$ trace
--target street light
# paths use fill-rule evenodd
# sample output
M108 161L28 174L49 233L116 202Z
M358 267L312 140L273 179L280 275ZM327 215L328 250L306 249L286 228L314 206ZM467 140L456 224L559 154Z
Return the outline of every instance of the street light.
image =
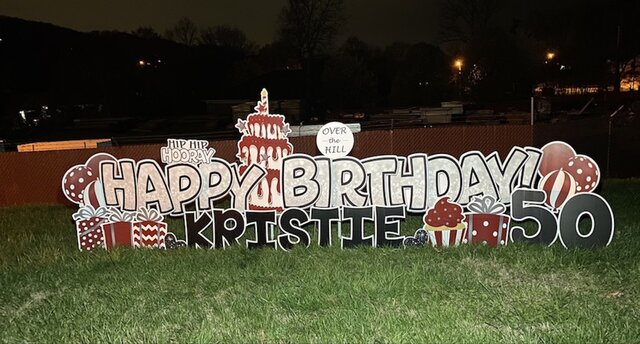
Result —
M457 68L458 73L454 75L454 81L458 89L459 93L459 97L462 98L463 90L464 86L463 83L463 79L462 72L463 60L460 58L458 58L454 60L453 67Z
M461 59L456 59L454 63L454 65L458 70L460 73L462 68L463 62L463 60Z
M549 64L555 57L555 52L549 51L546 54L545 64Z

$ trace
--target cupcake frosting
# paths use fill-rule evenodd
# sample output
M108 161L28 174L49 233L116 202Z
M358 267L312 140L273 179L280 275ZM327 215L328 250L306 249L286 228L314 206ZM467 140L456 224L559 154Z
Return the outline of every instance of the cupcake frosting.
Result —
M460 205L450 202L449 197L443 197L437 201L432 209L429 209L423 220L426 225L433 227L447 227L451 228L456 227L461 224L465 217L462 213L462 208Z

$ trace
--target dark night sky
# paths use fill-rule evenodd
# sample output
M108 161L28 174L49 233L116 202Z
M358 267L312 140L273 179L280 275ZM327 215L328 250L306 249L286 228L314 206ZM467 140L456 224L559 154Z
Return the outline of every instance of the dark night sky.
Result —
M103 30L114 30L130 31L140 26L151 26L161 33L182 17L189 17L199 26L226 24L238 27L244 31L250 39L260 44L271 42L275 36L279 13L286 0L257 1L253 0L49 0L1 0L0 5L0 14L4 15L45 22L82 31ZM420 41L433 42L437 39L437 16L438 0L346 0L347 21L342 38L351 35L357 36L371 44L385 45L394 41L416 42Z

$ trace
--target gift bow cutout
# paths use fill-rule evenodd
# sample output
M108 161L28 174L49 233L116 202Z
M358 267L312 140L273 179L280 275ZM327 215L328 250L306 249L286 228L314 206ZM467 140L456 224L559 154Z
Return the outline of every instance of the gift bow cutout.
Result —
M505 213L506 209L505 205L500 202L496 201L494 197L489 195L481 196L483 197L478 196L474 197L471 203L468 204L468 209L473 212L483 214L500 214Z
M117 208L111 208L111 213L109 217L109 220L113 222L133 222L135 218L135 214L131 212L126 212L121 210Z
M144 221L161 222L164 218L156 209L142 208L140 208L139 211L136 216L136 220L139 221Z
M72 218L76 221L87 220L93 217L106 218L108 217L108 209L104 207L100 207L96 209L92 205L87 205L80 208L77 212L72 215Z

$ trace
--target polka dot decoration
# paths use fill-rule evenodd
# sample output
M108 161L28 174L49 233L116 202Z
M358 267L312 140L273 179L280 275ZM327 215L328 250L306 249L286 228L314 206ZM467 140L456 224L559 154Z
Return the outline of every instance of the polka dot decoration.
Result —
M76 165L67 171L62 180L62 189L64 194L67 199L74 203L79 204L83 203L83 192L88 185L97 180L98 176L89 169L83 165Z
M598 185L600 177L600 173L598 165L589 157L585 155L578 155L568 160L563 169L571 174L575 182L576 193L592 192Z

